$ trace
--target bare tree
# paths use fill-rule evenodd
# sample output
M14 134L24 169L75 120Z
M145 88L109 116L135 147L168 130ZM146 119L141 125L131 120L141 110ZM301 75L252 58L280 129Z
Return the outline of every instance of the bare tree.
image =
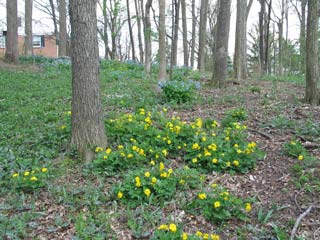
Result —
M151 46L151 33L152 29L151 28L150 13L152 2L152 0L147 0L145 7L145 11L144 24L145 28L144 30L145 48L145 71L148 76L151 72L151 53L152 55Z
M56 37L56 39L59 39L58 28L58 19L56 13L57 9L57 5L54 1L54 0L43 1L41 0L34 0L35 6L34 4L35 8L36 8L46 14L49 15L52 20L54 28L54 33Z
M159 63L160 67L159 72L159 80L162 81L166 80L166 33L165 16L166 4L166 0L159 0Z
M7 0L7 5L6 9L7 13L7 27L6 44L6 48L5 57L6 61L15 63L16 65L18 62L19 55L18 48L18 27L17 6L17 0Z
M33 4L33 0L26 0L25 3L25 44L25 55L28 56L32 56L33 54L33 46L32 27L32 16Z
M172 35L171 54L171 62L170 66L171 70L170 73L172 73L172 67L177 65L177 60L178 42L179 24L179 18L180 4L181 0L173 0L173 4L172 5L173 9L172 28Z
M192 15L192 31L191 48L191 54L190 63L192 69L194 67L195 55L196 36L196 24L197 16L196 11L195 0L192 0L192 7L191 5L192 11L191 9Z
M96 1L80 0L70 0L71 37L72 51L72 138L71 143L76 146L81 156L86 162L90 162L93 158L92 146L106 147L107 141L104 124L102 108L100 96L99 77L99 57L97 31Z
M184 66L188 66L189 64L189 55L188 42L187 33L188 35L187 24L186 7L186 2L185 0L181 0L182 18L182 26L183 40L183 44L184 62Z
M220 0L219 5L218 15L217 22L217 31L215 47L215 54L214 69L213 76L212 80L214 85L220 88L225 86L225 84L227 77L227 66L228 50L229 32L230 28L231 4L231 0Z
M205 53L206 41L206 37L207 31L206 33L207 25L207 20L208 4L208 0L201 0L200 17L199 39L199 44L198 63L198 68L202 73L205 69Z
M139 52L140 58L140 63L143 63L144 61L144 53L142 39L141 28L142 30L141 23L141 16L139 7L138 0L134 0L136 15L138 31Z
M61 58L61 56L66 56L67 54L67 31L66 12L66 1L64 0L59 0L59 49L58 54Z
M130 38L132 54L132 60L135 61L136 59L135 53L135 49L133 33L132 29L131 18L130 9L129 0L126 0L127 4L127 9L128 25Z
M319 0L308 0L308 6L307 27L306 50L306 80L305 97L305 101L310 104L320 104L319 74L318 45L318 41L319 13L318 15L319 7Z

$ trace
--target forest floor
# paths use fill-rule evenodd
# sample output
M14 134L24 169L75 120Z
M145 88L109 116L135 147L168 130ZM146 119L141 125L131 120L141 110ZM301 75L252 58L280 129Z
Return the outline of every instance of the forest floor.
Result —
M247 127L248 141L254 141L264 154L255 167L245 174L221 172L206 173L204 184L214 182L223 186L240 198L253 198L252 210L248 214L248 220L231 219L221 224L210 222L200 215L194 215L181 208L175 200L170 201L161 206L142 205L134 209L129 208L110 197L110 191L124 176L104 177L94 173L80 162L76 162L66 152L69 136L57 137L57 129L62 123L63 112L70 111L70 68L59 66L59 71L53 68L44 70L33 67L9 67L1 62L0 69L0 84L3 88L0 93L0 129L3 134L0 139L0 239L150 239L160 224L173 221L183 228L184 232L195 234L198 231L218 234L221 239L289 239L290 235L295 231L295 239L320 239L320 107L304 104L301 100L304 94L304 85L288 81L250 79L240 84L229 81L225 89L210 88L205 79L201 79L202 87L193 102L183 105L159 102L161 92L153 92L156 81L148 85L136 72L119 79L120 74L126 74L126 69L119 69L118 64L102 71L102 96L107 118L112 118L122 113L132 112L139 107L158 108L166 107L168 117L179 116L183 120L189 122L199 118L221 121L231 109L244 109L248 118L243 122ZM48 166L50 177L44 188L30 192L18 190L13 187L11 176L14 171L29 169L35 166ZM310 158L300 161L295 157L286 154L283 145L294 140L301 143ZM118 77L117 81L107 78L111 75ZM129 87L124 87L129 79Z

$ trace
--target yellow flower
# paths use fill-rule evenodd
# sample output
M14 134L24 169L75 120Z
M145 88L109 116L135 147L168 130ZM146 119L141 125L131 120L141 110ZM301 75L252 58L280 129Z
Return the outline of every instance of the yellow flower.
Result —
M198 162L197 158L193 158L192 161L193 163L197 163Z
M237 153L240 154L242 153L242 150L238 149L237 148Z
M199 199L202 200L206 199L206 194L204 193L199 193L198 196Z
M173 169L170 168L168 171L168 174L172 174L173 173Z
M198 143L195 143L192 145L192 149L196 150L200 150L201 147L200 147Z
M208 146L208 149L215 151L217 150L217 145L213 143L212 144Z
M202 140L204 143L206 141L206 137L202 137L201 141Z
M118 149L123 149L125 147L122 145L118 145Z
M230 138L228 136L224 139L227 141L230 141Z
M167 143L169 145L173 142L170 140L168 140Z
M238 160L234 160L233 163L236 167L239 165L239 161Z
M182 147L179 145L177 148L180 150Z
M66 127L66 125L63 125L59 127L62 129L63 131Z
M112 152L111 148L107 148L106 153L106 154L110 154Z
M218 184L215 183L211 184L211 186L212 188L216 188L218 186L216 185Z
M291 141L290 144L292 145L296 145L296 142L295 141Z
M120 190L117 194L117 196L120 200L121 198L122 200L123 194Z
M238 144L234 144L234 148L238 148L240 146Z
M133 147L132 145L132 150L135 151L139 148L138 147L134 145Z
M45 168L43 168L40 170L44 173L48 171L48 169L44 167Z
M25 174L24 175L25 177L30 175L30 173L31 172L27 171L23 173Z
M96 153L103 151L103 148L99 147L96 147L95 150Z
M304 156L303 155L299 155L298 157L298 161L299 159L300 161L304 159Z
M165 108L162 108L163 113L164 112L167 112L167 108L163 107Z
M184 185L185 184L185 180L183 179L182 178L179 182L180 185Z
M168 225L163 224L159 226L158 229L159 230L169 230L169 229Z
M144 176L148 178L149 176L150 178L150 172L145 172Z
M251 204L250 203L246 203L245 206L245 210L248 212L250 212L252 208Z
M204 235L203 233L203 238L204 240L208 240L209 238L209 234L205 233Z
M149 197L151 193L150 188L149 190L148 188L144 190L144 194L148 197Z
M168 174L165 172L163 172L159 175L164 178L168 177Z
M18 177L19 175L19 173L13 173L12 176L14 178Z
M202 119L201 118L197 118L195 124L198 128L201 128L202 126Z
M153 185L154 184L157 182L157 178L156 177L152 177L151 181Z
M158 159L159 157L158 153L157 155L156 153L155 158Z
M187 240L188 238L188 234L187 233L183 233L182 236L182 240Z
M165 167L163 162L160 162L159 167L160 172L164 170Z
M218 164L218 159L214 158L212 159L212 163L216 164L217 162Z
M37 177L33 176L30 178L30 181L37 181L38 180Z
M135 183L136 187L141 187L141 182L139 177L137 177L139 176L135 177L135 179L136 185Z
M169 226L169 230L172 232L176 232L177 230L177 228L175 224L173 223L172 222Z
M214 201L214 208L219 208L221 205L220 201L216 201L215 203Z
M220 240L220 236L215 234L211 234L210 238L211 236L211 240Z
M72 112L71 111L67 111L67 115L70 116L72 115Z
M228 161L226 164L227 167L230 167L231 165L232 164Z
M148 118L145 118L145 122L149 124L152 124L152 121L150 117L146 117Z
M152 161L151 159L150 164L154 166L155 165L155 161L153 159Z
M201 231L197 231L195 235L199 237L201 237L203 235Z
M127 156L128 160L129 159L133 157L133 154L129 153Z
M139 149L139 155L144 156L145 154L144 150L143 149Z
M163 149L162 152L163 155L166 156L168 155L168 153L166 149Z
M204 155L207 156L211 156L211 153L209 151L205 150Z

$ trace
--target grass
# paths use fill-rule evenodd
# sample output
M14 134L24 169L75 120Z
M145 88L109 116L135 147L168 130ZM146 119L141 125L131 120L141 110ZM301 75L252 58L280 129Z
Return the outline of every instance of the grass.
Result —
M171 190L174 194L174 198L167 198L155 205L150 201L142 201L133 209L115 197L114 189L137 168L141 170L149 168L148 162L128 166L119 170L98 169L93 166L85 166L69 151L70 133L70 117L67 113L71 108L71 69L67 60L51 61L40 58L35 60L40 67L24 67L13 69L6 69L0 66L0 133L0 238L11 239L37 238L40 230L47 237L53 234L59 239L115 239L128 231L136 238L151 238L161 224L176 223L179 231L186 230L194 235L198 229L204 233L221 234L227 230L243 239L253 236L285 238L288 231L280 222L273 221L278 212L277 208L271 213L268 207L255 208L255 199L248 200L253 206L253 211L247 218L239 215L244 221L237 220L224 211L217 212L221 219L229 219L212 225L202 217L198 208L192 216L184 207L200 192L208 192L209 184L214 183L221 169L217 168L214 176L201 166L192 168L190 175L186 175L182 167L187 164L192 167L192 162L195 157L200 161L205 161L194 152L174 151L174 145L170 159L164 158L166 167L171 167L182 176L195 182L194 187ZM145 76L141 65L129 62L125 63L102 61L100 69L102 100L105 112L106 126L108 120L118 118L124 113L139 112L141 108L148 109L153 113L166 108L172 113L178 112L188 114L182 121L186 120L189 124L200 116L194 116L191 111L203 105L217 104L226 108L245 107L246 100L242 97L241 92L248 92L254 95L259 95L263 88L253 87L226 94L218 99L202 95L197 91L191 100L184 103L168 102L157 88L156 71L151 79ZM45 187L29 192L17 191L12 183L12 173L23 172L27 169L34 170L48 167L48 175L45 181ZM273 128L283 129L292 128L303 136L319 138L318 123L311 119L303 124L289 120L286 115L268 119ZM319 182L314 172L305 171L300 163L291 167L292 180L295 187L313 193L319 193ZM177 68L174 77L179 80L190 79L198 81L202 79L201 73ZM178 123L168 118L152 118L157 128L152 128L147 134L163 133L169 121ZM111 139L113 153L117 160L122 152L114 150L121 142L117 131ZM241 208L247 196L236 196L239 190L233 189L230 193L235 204ZM191 147L192 141L201 141L197 134L192 135L191 124L189 134L183 137ZM206 222L203 225L188 227L188 218ZM221 129L221 133L231 126L235 116L230 121L225 121ZM181 140L169 131L163 137L176 141ZM148 137L135 136L142 148L148 149L144 142L139 142ZM174 233L169 231L164 233L158 232L159 236L173 237ZM228 146L222 139L220 145L232 152L233 145ZM168 185L158 189L161 194L165 194L167 189L174 186ZM157 143L153 150L162 152L159 146L164 147L163 143ZM206 132L209 128L211 119L206 119L204 123ZM242 178L247 175L237 175L235 171L228 172L224 172ZM235 121L251 120L249 115ZM127 141L122 144L126 147L132 146L132 142ZM221 195L213 196L218 201L223 201ZM253 165L242 172L253 171ZM233 111L226 111L220 120ZM243 109L243 111L254 113L253 109ZM190 235L190 239L202 239L195 236ZM233 223L237 229L228 229ZM316 168L314 162L309 169Z

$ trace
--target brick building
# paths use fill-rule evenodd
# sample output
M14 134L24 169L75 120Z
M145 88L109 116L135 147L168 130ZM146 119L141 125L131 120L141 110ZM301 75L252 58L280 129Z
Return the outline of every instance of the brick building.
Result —
M53 35L33 35L33 54L35 55L39 55L47 57L54 58L58 57L58 47L56 44L56 37ZM18 37L19 55L24 55L24 36L20 35ZM5 54L5 37L4 35L0 35L0 57L3 57Z

